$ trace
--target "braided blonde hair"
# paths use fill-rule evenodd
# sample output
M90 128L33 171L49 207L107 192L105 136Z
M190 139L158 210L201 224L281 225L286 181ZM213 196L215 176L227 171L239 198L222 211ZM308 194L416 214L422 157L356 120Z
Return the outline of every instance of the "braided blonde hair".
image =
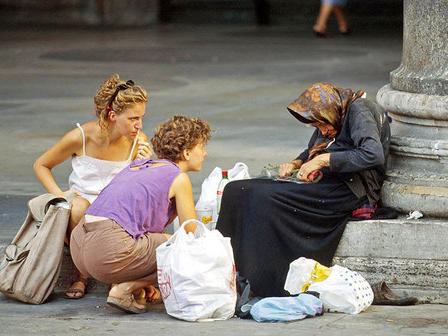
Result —
M129 86L125 89L116 92L119 85L126 84L126 82L120 79L119 74L113 74L103 82L99 88L94 98L95 108L95 113L98 119L100 127L105 131L108 127L109 111L112 110L118 115L122 113L125 108L137 103L146 103L148 100L148 95L146 90L142 86L136 85ZM115 98L111 101L115 93L116 94Z

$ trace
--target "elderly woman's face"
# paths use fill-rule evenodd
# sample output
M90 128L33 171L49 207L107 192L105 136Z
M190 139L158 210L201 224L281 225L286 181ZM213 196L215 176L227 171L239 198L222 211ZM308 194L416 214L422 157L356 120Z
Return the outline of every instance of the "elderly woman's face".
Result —
M321 134L325 137L334 137L336 134L337 133L335 129L332 125L328 124L320 123L321 122L316 122L312 124L312 125L320 130Z

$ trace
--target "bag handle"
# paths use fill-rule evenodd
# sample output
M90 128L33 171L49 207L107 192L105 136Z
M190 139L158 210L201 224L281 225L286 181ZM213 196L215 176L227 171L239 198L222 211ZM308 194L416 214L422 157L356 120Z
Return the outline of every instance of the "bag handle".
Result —
M4 253L5 253L5 257L6 261L10 262L14 261L19 262L27 257L29 253L29 250L24 249L14 244L12 244L7 246Z
M168 246L175 242L178 236L181 235L185 235L189 234L185 231L185 226L191 223L195 223L197 226L195 232L193 233L196 239L197 238L207 234L208 230L202 222L196 219L190 219L185 221L184 221L178 230L167 240L166 245L167 246Z

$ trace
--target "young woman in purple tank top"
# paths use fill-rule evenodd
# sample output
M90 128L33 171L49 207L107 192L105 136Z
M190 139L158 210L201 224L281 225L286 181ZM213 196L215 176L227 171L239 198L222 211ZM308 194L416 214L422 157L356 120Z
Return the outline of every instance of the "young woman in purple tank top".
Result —
M99 281L113 285L106 302L127 312L140 313L145 311L145 298L136 298L142 291L150 302L160 299L160 293L155 287L157 280L157 272L155 251L157 247L168 239L169 235L163 233L164 229L178 215L180 223L196 217L192 188L187 172L201 170L206 154L206 145L210 137L210 128L207 122L199 119L175 116L158 127L151 141L158 160L138 160L122 170L101 193L72 232L70 245L73 261L84 277L92 277ZM195 223L185 227L187 231L195 231Z

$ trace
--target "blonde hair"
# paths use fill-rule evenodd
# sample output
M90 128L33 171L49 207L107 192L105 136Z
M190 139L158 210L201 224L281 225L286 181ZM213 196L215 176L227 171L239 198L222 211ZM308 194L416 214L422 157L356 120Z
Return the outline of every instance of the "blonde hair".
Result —
M148 95L146 90L142 86L134 85L132 81L124 82L126 81L121 80L118 74L113 74L103 82L99 88L94 98L95 108L95 113L99 121L99 124L102 129L107 129L108 125L108 116L111 109L117 114L121 114L125 108L137 103L146 103L148 100ZM124 89L117 88L121 85L125 85L132 82L132 86L128 84Z
M197 118L191 118L184 116L174 116L167 121L159 125L156 130L154 135L151 140L154 151L159 159L167 159L175 163L177 163L183 159L183 150L185 149L190 150L200 143L207 143L211 135L211 130L208 122Z

